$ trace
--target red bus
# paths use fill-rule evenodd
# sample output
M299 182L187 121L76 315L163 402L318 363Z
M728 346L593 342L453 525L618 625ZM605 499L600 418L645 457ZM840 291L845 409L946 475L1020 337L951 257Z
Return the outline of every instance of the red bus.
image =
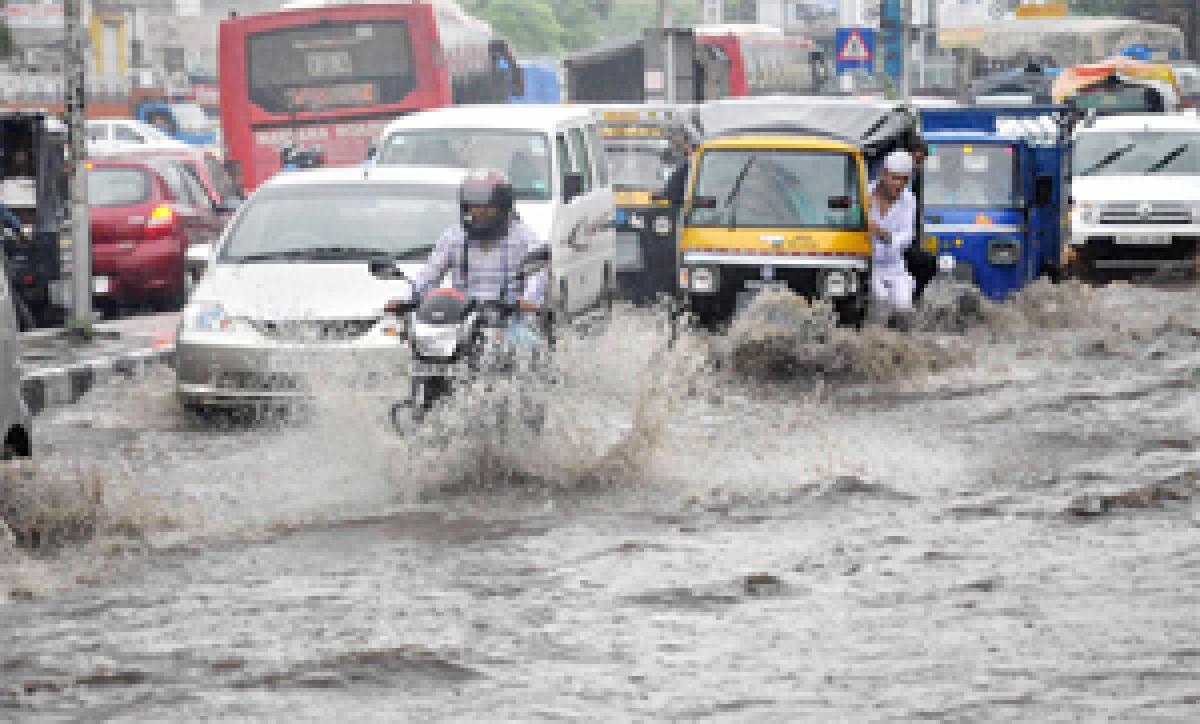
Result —
M506 102L514 90L520 91L520 74L507 43L492 38L490 26L447 3L414 2L324 5L230 18L221 23L219 53L221 120L227 158L237 164L243 185L248 192L280 169L280 152L285 146L321 147L328 165L351 165L365 161L371 141L388 121L407 113L459 103Z
M763 25L735 25L699 26L695 29L697 44L712 50L728 68L728 72L720 75L727 77L727 87L706 91L706 95L733 98L764 95L814 95L818 93L826 78L824 64L812 41L805 38L785 35L777 28Z

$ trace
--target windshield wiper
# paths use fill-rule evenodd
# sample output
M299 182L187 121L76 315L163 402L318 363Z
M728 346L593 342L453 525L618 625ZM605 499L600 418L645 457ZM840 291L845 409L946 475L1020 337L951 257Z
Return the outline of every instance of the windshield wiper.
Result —
M1190 145L1186 143L1178 146L1161 159L1146 169L1146 173L1156 173L1171 164L1180 156L1189 149Z
M757 159L757 155L752 155L746 162L740 171L734 182L730 193L726 198L724 205L730 209L730 229L736 228L736 206L731 206L740 193L744 180L753 165Z
M1135 148L1137 144L1128 144L1125 146L1117 149L1104 157L1087 169L1079 173L1080 176L1089 175L1102 168L1111 164Z

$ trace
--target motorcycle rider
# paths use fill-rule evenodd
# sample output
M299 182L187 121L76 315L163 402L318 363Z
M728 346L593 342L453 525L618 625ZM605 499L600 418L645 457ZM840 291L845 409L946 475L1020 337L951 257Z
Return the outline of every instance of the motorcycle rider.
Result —
M450 272L452 287L476 301L511 301L514 295L520 312L527 313L537 312L543 307L548 271L544 268L525 279L521 290L509 288L517 280L522 261L529 252L545 248L545 243L515 214L513 187L506 175L494 169L480 169L468 172L460 187L460 221L446 229L437 242L428 262L414 277L412 287L413 300L419 299ZM531 341L529 332L517 314L509 335L521 341ZM500 299L507 289L509 300Z

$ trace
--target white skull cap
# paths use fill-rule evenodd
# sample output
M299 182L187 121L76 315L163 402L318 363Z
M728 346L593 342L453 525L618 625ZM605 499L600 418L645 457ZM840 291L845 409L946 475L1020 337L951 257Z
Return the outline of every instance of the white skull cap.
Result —
M884 164L884 170L890 173L908 175L912 175L914 163L911 154L905 151L900 150L891 152L885 159Z

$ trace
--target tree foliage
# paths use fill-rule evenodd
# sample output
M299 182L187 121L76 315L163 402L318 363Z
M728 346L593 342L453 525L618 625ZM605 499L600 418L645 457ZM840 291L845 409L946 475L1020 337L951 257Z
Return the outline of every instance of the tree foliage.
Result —
M653 25L656 20L657 0L486 0L481 4L477 1L465 5L467 11L488 21L499 36L509 40L518 53L524 55L554 55L588 49L604 42L640 36L643 28ZM696 19L696 5L690 0L671 0L674 25L692 25Z

